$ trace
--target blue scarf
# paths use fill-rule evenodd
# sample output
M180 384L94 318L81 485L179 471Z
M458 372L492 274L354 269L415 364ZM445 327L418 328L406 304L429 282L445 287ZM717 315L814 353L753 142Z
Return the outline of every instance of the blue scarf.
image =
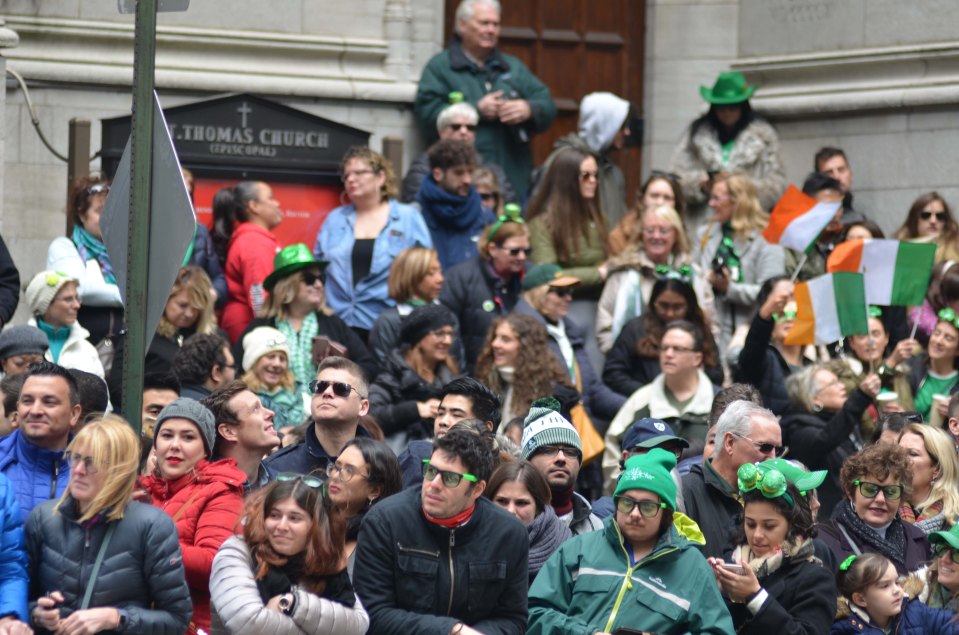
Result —
M477 242L485 227L496 220L492 212L482 206L480 197L475 188L471 187L469 194L465 197L445 191L439 186L431 175L426 175L416 198L433 239L434 248L438 251L440 262L444 270L458 263L478 255Z
M104 243L85 230L80 224L76 224L73 231L72 238L81 258L85 264L88 260L95 259L98 261L104 280L108 283L116 285L117 283L107 251Z

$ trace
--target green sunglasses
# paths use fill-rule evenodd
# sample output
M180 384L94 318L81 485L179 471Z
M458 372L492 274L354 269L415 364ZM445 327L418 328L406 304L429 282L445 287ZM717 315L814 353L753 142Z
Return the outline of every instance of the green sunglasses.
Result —
M441 470L430 464L430 459L422 459L423 465L422 470L424 481L431 481L435 479L437 475L440 475L443 483L447 488L456 488L464 478L469 482L474 483L478 482L478 478L472 474L466 473L462 474L447 470Z

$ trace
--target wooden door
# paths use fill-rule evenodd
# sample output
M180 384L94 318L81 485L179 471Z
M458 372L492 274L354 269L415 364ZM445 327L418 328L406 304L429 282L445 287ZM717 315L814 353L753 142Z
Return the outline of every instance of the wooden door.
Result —
M502 26L499 45L502 50L519 58L549 87L558 108L558 117L549 130L533 138L534 162L541 163L549 153L556 139L577 129L578 105L584 95L598 91L609 91L629 100L641 115L643 100L644 41L646 0L502 0ZM639 146L621 151L619 160L627 180L627 201L631 202L639 184L641 153ZM460 0L446 0L445 30L447 42L452 33L455 12Z

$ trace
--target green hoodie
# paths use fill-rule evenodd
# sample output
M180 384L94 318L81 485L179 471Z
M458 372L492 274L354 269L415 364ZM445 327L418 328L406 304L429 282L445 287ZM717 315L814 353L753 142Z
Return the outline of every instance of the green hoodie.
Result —
M621 627L663 634L730 634L734 632L733 624L708 563L693 543L678 535L673 526L660 538L652 553L632 567L615 517L606 518L603 530L580 535L564 543L542 568L530 589L528 634L591 634L598 631L612 632Z

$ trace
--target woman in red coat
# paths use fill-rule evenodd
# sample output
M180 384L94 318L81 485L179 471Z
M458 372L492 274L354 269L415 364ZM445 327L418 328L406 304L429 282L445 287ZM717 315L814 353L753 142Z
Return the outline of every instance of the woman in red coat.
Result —
M234 345L246 327L258 313L265 300L264 281L273 270L274 258L281 248L272 230L281 223L284 214L267 183L246 181L218 191L214 199L214 238L220 251L225 254L225 273L228 295L220 323Z
M215 438L215 426L213 414L196 400L181 398L168 405L160 412L155 425L154 445L156 453L156 469L153 475L145 478L142 483L153 503L172 517L177 529L186 577L193 604L192 626L208 631L210 626L210 608L209 583L213 560L222 543L240 529L240 518L243 511L243 487L246 477L232 458L213 462L208 461Z

